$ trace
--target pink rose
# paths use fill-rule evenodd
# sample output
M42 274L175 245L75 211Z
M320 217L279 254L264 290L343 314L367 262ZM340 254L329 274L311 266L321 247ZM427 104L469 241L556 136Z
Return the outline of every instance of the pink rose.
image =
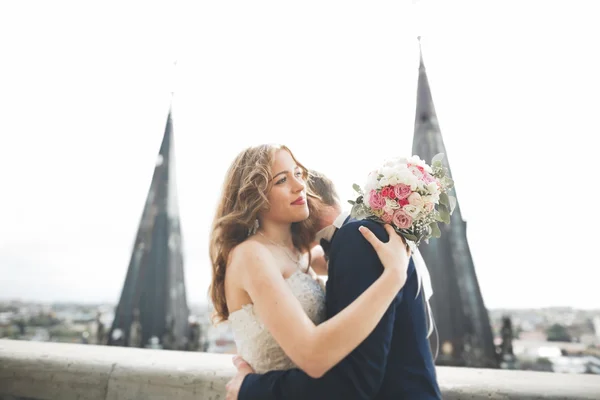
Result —
M371 190L369 200L369 204L372 209L377 210L382 209L386 204L385 198L381 196L382 195L375 190Z
M404 199L400 199L398 202L398 204L402 207L409 204L409 200L405 198Z
M393 215L395 209L393 208L388 204L386 204L383 208L383 212L388 214Z
M422 166L414 164L408 163L407 166L413 168L415 168L422 173L425 174L426 172Z
M412 224L412 219L405 211L401 210L396 210L396 211L393 216L392 222L394 225L400 229L405 229L409 228Z
M399 199L404 199L408 197L411 193L412 191L410 186L403 184L396 184L394 188L394 193L396 198Z
M387 188L389 189L387 195L387 197L393 200L396 198L395 189L393 186L388 186Z
M384 223L391 223L393 219L394 214L385 213L385 211L381 217Z
M389 193L391 189L389 186L385 186L387 187L382 188L380 194L381 192L381 196L385 197L389 197Z
M431 202L427 202L424 204L424 208L427 213L428 211L428 213L432 211L434 207L434 204Z
M435 182L435 178L431 175L429 173L425 172L422 180L426 183L428 183Z
M421 207L423 206L423 200L420 194L416 192L414 192L409 196L407 200L408 200L409 204L413 205L420 208Z
M424 171L425 172L422 167L413 165L408 168L417 178L422 179L424 175Z

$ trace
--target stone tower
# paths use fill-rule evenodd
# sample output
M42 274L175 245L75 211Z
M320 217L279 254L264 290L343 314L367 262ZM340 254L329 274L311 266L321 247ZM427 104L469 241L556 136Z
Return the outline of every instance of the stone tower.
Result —
M172 111L169 110L164 134L156 162L152 179L141 218L121 295L107 340L107 345L114 345L171 349L184 349L188 334L188 321L189 311L187 303L184 277L181 234L175 176Z
M431 275L432 285L434 293L430 302L439 337L439 354L435 364L444 365L496 368L497 364L492 332L488 315L480 290L466 235L466 223L462 218L458 201L449 224L439 224L442 238L429 240L429 244L424 243L419 247ZM419 156L429 163L436 154L445 153L443 162L452 177L449 161L435 111L433 100L421 50L418 82L415 123L412 153ZM432 333L431 338L435 341L437 336ZM432 343L432 347L436 347L437 343Z

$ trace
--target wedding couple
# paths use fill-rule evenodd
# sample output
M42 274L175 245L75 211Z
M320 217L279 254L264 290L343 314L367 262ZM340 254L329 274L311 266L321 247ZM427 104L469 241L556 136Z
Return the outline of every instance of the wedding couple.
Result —
M427 337L427 317L421 285L410 251L401 237L389 226L365 220L357 221L343 213L333 183L323 175L306 169L286 146L262 145L246 149L237 156L227 173L211 232L210 249L213 271L210 293L217 320L229 322L236 341L238 356L233 357L238 373L227 385L227 399L249 400L254 399L441 399L432 355ZM316 274L328 275L326 288Z

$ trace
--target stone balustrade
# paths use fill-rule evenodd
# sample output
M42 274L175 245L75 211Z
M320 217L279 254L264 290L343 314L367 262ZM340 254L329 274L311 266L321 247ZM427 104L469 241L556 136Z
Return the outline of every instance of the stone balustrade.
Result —
M0 344L0 399L26 398L31 399L81 400L170 399L186 400L190 399L224 399L225 384L235 372L230 355L190 352L124 348L103 346L7 340L1 339ZM600 399L600 375L572 375L542 372L496 370L438 367L438 376L444 399Z

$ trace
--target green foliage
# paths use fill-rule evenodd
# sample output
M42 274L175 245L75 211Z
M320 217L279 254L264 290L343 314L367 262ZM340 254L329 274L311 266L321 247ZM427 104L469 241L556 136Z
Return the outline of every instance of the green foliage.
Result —
M546 329L547 341L560 341L569 342L571 341L571 337L566 327L560 324L554 324Z

